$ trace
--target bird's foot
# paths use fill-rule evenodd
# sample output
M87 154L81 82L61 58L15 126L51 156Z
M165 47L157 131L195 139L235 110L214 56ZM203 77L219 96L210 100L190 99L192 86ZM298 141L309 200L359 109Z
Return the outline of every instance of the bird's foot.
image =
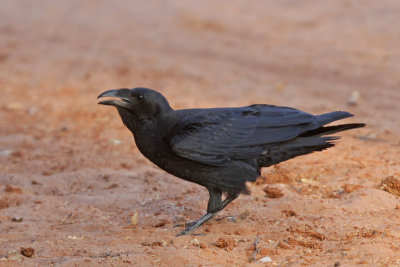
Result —
M197 222L195 221L189 221L191 222L186 222L174 225L173 228L182 227L189 227L195 224Z
M187 228L176 235L177 237L190 234L193 230L194 232L194 229L192 229L189 227Z
M225 216L218 218L217 218L214 220L221 221L223 220L226 219L230 222L234 222L235 224L237 221L237 217L239 216L235 215L233 216Z
M186 235L191 233L204 223L209 220L217 214L219 212L216 212L212 213L208 213L206 214L193 224L192 225L188 227L184 230L177 234L177 236L179 236Z
M215 212L209 213L206 214L193 224L178 234L176 235L179 236L185 235L189 234L195 230L204 223L212 218L219 212L223 209L231 202L236 198L237 198L237 195L229 195L222 203L222 208L219 210ZM241 216L240 214L239 217Z

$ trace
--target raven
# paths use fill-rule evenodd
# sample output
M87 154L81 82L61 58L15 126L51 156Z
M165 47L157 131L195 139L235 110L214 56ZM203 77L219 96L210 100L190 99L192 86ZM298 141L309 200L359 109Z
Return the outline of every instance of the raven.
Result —
M364 123L355 123L332 126L323 126L331 122L354 116L346 111L337 111L315 116L311 114L292 108L261 104L232 108L189 109L174 110L162 94L152 89L139 87L131 89L125 88L103 92L98 98L109 97L97 103L116 107L124 124L133 134L137 147L143 155L162 169L171 174L185 180L199 184L207 188L209 192L209 199L206 214L177 235L184 235L190 233L214 216L242 193L249 193L245 182L254 182L261 173L261 169L298 156L307 154L334 146L334 140L340 138L335 136L325 136L341 131L357 128L364 127ZM222 201L223 192L227 197Z

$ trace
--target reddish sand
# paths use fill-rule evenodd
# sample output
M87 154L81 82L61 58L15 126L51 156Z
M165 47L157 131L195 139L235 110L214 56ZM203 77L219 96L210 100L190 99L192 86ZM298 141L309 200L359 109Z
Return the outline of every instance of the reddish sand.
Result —
M266 265L351 266L357 264L383 266L400 264L400 33L400 1L349 0L329 1L114 1L11 1L1 0L0 7L0 266L90 266L94 265L119 266L131 264L139 266L184 266L247 265L266 256L273 260ZM174 237L182 228L173 225L196 219L205 212L208 194L204 188L173 177L154 166L138 152L131 134L123 125L114 109L96 104L96 96L109 88L144 86L160 90L175 108L234 106L262 103L290 106L317 114L334 110L347 110L357 115L345 122L366 122L368 127L344 133L337 146L326 151L294 159L266 169L257 183L248 185L253 194L241 196L218 216L240 215L236 222L229 218L211 221L195 232L202 235ZM354 105L348 105L349 97L359 92Z

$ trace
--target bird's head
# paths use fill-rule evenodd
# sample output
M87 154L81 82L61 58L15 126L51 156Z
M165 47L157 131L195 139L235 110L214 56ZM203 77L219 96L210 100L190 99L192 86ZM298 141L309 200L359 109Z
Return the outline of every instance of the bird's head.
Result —
M113 90L109 90L104 92L97 97L100 98L109 98L98 102L98 104L115 106L120 112L129 112L138 117L152 117L156 116L161 113L171 111L172 109L166 99L163 95L156 91L151 89L138 87L138 88L129 89L125 88Z

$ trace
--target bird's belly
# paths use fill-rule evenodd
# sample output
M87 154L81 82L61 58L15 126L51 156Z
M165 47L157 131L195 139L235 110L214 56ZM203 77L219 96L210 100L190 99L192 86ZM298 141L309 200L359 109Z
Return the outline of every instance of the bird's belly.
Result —
M137 144L140 151L145 157L162 169L167 172L177 177L193 182L204 185L203 184L206 178L205 172L208 168L208 166L183 158L177 155L172 151L168 145L161 141L157 142L153 142L149 144L145 142L136 140L136 144Z
M168 154L160 153L159 155L153 158L148 157L148 159L162 169L171 174L179 178L199 184L205 186L210 183L214 179L218 179L219 174L220 172L219 167L210 166L187 159L181 157L174 154Z
M245 181L254 181L258 176L257 169L245 162L241 161L234 161L230 162L225 166L213 166L190 160L179 156L172 151L169 146L162 142L157 143L159 144L152 143L151 145L138 147L142 154L152 162L165 171L179 178L204 186L208 188L213 187L218 187L221 191L226 192L240 193L242 191L246 190Z

